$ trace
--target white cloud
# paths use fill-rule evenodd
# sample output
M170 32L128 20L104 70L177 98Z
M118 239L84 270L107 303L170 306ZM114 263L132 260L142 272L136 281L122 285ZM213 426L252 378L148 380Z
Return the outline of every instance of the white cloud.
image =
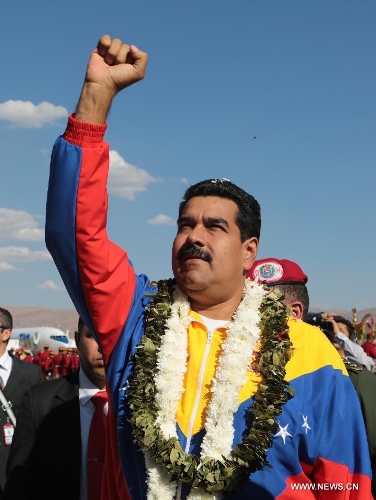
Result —
M0 208L0 239L5 240L14 239L12 240L33 241L42 241L44 238L44 229L38 228L38 224L32 215L22 210L18 210L18 211L5 208Z
M18 269L14 266L6 262L1 262L0 260L0 271L7 271L12 270L16 270Z
M44 289L56 291L60 291L64 288L55 283L51 280L46 280L46 281L42 283L39 285L38 286L39 289Z
M110 167L108 183L108 189L111 194L118 197L124 198L130 201L134 201L136 193L147 191L148 184L158 182L159 180L151 175L146 171L140 168L134 166L128 163L121 157L117 151L111 149L110 154Z
M180 182L183 184L187 184L188 183L188 179L184 177L180 179Z
M175 225L176 221L169 216L163 214L159 214L153 218L148 220L148 224L153 225Z
M33 262L40 261L51 260L51 256L47 250L41 250L35 251L30 249L26 247L8 246L9 247L0 247L0 261L7 262Z
M68 110L62 106L56 106L50 103L44 101L36 105L29 101L13 100L9 100L3 103L0 103L0 120L2 120L10 122L12 126L24 128L40 128L46 124L55 122L58 118L68 117Z

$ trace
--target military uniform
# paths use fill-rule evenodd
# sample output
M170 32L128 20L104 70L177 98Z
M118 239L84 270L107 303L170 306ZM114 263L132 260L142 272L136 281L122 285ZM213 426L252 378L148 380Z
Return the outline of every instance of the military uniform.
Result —
M351 380L354 386L360 402L365 424L370 453L373 476L372 485L372 494L376 499L376 396L376 375L372 373L363 365L355 361L344 358L343 360Z

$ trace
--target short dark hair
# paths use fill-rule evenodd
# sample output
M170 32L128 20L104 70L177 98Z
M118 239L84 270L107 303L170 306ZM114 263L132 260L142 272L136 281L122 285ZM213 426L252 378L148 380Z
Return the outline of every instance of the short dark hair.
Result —
M301 302L303 306L303 315L302 320L306 321L309 309L309 296L307 287L304 283L286 284L280 284L276 283L273 287L278 288L284 296L286 304L293 303L291 302L297 301ZM272 286L270 283L269 287Z
M336 323L340 323L344 324L347 328L349 334L350 340L353 340L353 342L355 337L356 339L356 333L355 329L353 325L350 321L345 318L341 316L337 315L338 316L334 316L333 319Z
M75 332L75 339L77 347L78 347L78 344L81 338L82 332L85 325L81 317L79 317L78 322L77 329Z
M78 322L77 330L81 335L82 331L82 330L85 325L82 319L80 318L82 317L79 317Z
M238 212L235 218L235 222L240 231L240 237L242 242L252 237L260 238L261 222L261 210L258 201L251 195L227 179L208 179L190 186L185 192L179 207L179 217L180 217L187 202L194 197L206 197L211 196L223 198L231 200L235 202L238 208Z
M79 345L82 333L83 328L85 325L81 317L79 317L77 327L77 331L76 329L74 337L75 339L76 347L79 348Z
M7 310L3 308L0 307L0 318L1 326L2 326L7 329L12 329L13 327L13 319L11 313Z

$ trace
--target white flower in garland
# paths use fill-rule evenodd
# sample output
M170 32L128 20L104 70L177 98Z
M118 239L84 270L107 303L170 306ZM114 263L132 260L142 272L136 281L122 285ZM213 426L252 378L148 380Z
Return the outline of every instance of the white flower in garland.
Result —
M189 495L188 500L220 500L224 497L223 496L220 492L216 493L211 493L207 492L204 490L200 489L196 489L196 490L191 491Z
M227 331L227 337L223 344L223 351L211 389L212 397L208 406L206 423L205 427L206 431L201 447L201 460L208 457L222 460L222 456L228 457L231 453L234 434L233 416L239 405L239 393L246 380L246 375L260 332L258 325L260 321L259 308L266 293L262 286L246 279L243 295L243 299L229 324Z
M171 482L167 471L160 466L156 464L149 452L144 453L148 479L147 480L148 485L147 500L172 500L174 497L176 492L177 486L176 482Z
M159 409L156 422L161 428L165 439L172 437L177 437L176 428L176 412L179 400L184 391L184 377L187 367L187 329L191 320L189 316L190 305L185 295L177 288L174 294L174 302L171 307L171 315L167 321L165 334L163 337L157 360L157 372L155 378L155 382L157 390L156 399L156 403Z

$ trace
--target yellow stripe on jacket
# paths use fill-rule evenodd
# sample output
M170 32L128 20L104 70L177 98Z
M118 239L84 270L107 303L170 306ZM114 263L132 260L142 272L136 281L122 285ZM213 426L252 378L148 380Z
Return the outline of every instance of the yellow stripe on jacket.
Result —
M221 328L214 331L209 346L208 342L208 330L202 322L199 314L191 311L190 314L194 319L191 323L188 330L188 351L187 370L184 382L185 391L182 396L178 406L176 417L179 426L184 435L188 436L189 432L194 435L204 428L206 408L210 399L210 389L217 365L222 352L222 344L226 337L226 328ZM338 353L325 336L319 329L301 321L289 319L289 332L293 347L292 357L286 366L286 380L290 381L298 377L315 371L325 366L330 365L348 375L344 365ZM255 393L261 380L259 375L249 371L246 375L246 381L239 394L239 404L252 397ZM206 349L208 354L204 365ZM313 343L318 349L312 349Z

